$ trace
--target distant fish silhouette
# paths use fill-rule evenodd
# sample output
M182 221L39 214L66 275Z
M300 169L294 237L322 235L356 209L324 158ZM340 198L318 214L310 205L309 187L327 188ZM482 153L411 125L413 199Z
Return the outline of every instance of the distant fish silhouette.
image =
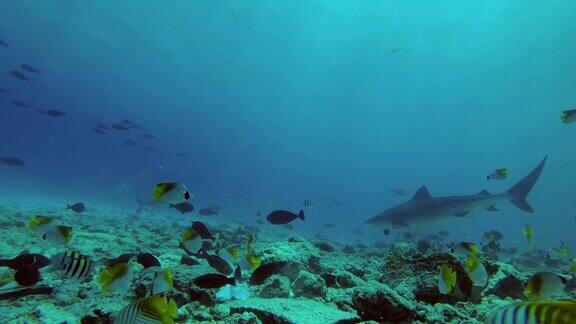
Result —
M100 135L103 135L108 134L99 128L95 128L94 127L93 132Z
M53 117L57 117L66 116L66 113L63 112L56 109L51 109L46 111L42 110L38 110L38 113L46 115Z
M289 211L283 210L276 210L267 215L267 219L269 223L277 225L282 225L287 224L296 219L297 218L301 219L304 222L305 218L303 210L302 210L297 214L294 213Z
M13 106L23 108L28 108L32 107L32 105L26 102L19 100L12 100L11 102Z
M322 226L327 229L332 229L336 227L337 226L333 223L327 223Z
M6 94L10 94L11 92L5 89L0 88L0 93Z
M31 79L27 77L27 76L20 72L18 71L12 70L9 72L11 76L17 79L25 81L31 81Z
M181 214L192 212L194 209L193 205L187 202L181 202L183 203L174 204L170 204L170 208L174 208L181 212Z
M23 166L25 165L25 162L22 160L18 158L12 157L2 157L4 158L0 158L0 163L3 164L16 167Z
M6 46L7 48L9 44L4 41L4 40L0 38L0 46L2 46L6 48Z
M129 127L128 127L123 124L112 124L112 128L118 130L128 130L131 128Z
M201 208L198 213L201 215L206 216L210 216L218 214L218 210L216 210L209 208Z
M395 197L400 196L406 196L407 194L408 193L404 190L399 188L388 188L388 192L389 192L395 196Z
M40 71L29 65L25 64L20 64L20 68L28 72L34 73L39 75Z
M122 144L126 146L134 146L138 145L138 142L135 141L130 139L125 139L127 140L124 140Z
M97 126L98 128L106 130L108 130L111 128L107 125L102 123L98 123Z
M65 209L69 209L77 213L81 213L85 211L85 206L82 202L78 202L71 205L67 205L67 208Z
M401 51L403 49L401 48L393 48L395 49L391 49L388 53L388 55L393 55Z

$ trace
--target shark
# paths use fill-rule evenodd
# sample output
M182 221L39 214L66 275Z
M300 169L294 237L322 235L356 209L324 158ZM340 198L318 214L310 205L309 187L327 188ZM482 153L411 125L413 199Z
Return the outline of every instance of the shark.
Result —
M508 201L522 211L530 213L535 211L526 199L528 195L537 181L544 167L547 157L544 157L538 165L528 174L507 191L503 193L492 194L485 189L476 194L456 196L433 197L429 192L426 186L420 187L410 200L390 208L365 221L366 224L389 226L396 228L408 228L419 225L436 222L442 220L452 218L459 218L471 215L474 211L484 209L490 211L498 211L496 205L503 202Z

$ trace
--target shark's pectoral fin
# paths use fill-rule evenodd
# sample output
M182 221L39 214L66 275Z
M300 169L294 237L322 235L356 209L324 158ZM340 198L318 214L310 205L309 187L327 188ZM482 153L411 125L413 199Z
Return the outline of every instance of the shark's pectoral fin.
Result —
M454 216L458 217L462 217L466 216L470 214L470 211L468 210L464 210L462 211L458 211L454 213Z
M495 205L489 205L491 206L487 206L486 209L486 210L491 211L498 211L498 210Z

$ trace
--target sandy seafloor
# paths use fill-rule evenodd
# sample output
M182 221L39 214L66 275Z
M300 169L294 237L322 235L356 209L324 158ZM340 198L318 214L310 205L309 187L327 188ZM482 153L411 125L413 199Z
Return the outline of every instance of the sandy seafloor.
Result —
M437 286L437 272L442 263L459 262L442 248L446 243L437 235L409 237L396 244L378 243L369 245L336 243L317 237L306 238L283 228L279 230L261 230L269 224L226 224L215 217L202 219L196 213L170 218L146 210L136 215L132 209L113 209L91 205L82 215L67 211L60 203L31 204L2 199L0 203L0 258L12 258L24 251L50 256L69 249L90 256L95 260L114 257L127 252L149 252L157 256L163 267L173 269L175 288L170 294L179 305L177 323L320 323L397 322L443 323L448 322L476 323L484 321L487 315L501 306L524 299L522 292L523 285L532 273L543 270L569 273L569 259L542 251L520 252L493 258L483 255L490 277L487 288L474 288L471 294L440 295ZM288 266L261 285L249 288L250 298L243 300L215 300L214 291L200 289L191 282L194 278L205 273L215 272L201 259L199 265L190 266L179 263L184 252L177 247L180 236L189 220L207 219L213 232L220 233L224 244L243 243L248 234L256 234L255 249L264 263L287 260ZM29 296L21 299L0 301L1 323L103 323L124 306L138 298L151 276L139 270L131 289L124 294L109 295L100 291L95 280L83 283L65 278L56 272L44 267L42 284L54 287L56 292L51 295ZM61 246L46 242L26 226L31 217L38 214L53 216L75 229L70 246ZM564 292L554 298L573 299L573 280ZM328 288L323 277L326 273L337 276L339 282ZM0 268L0 278L10 278L14 272L8 268ZM7 289L14 285L13 280L0 289Z

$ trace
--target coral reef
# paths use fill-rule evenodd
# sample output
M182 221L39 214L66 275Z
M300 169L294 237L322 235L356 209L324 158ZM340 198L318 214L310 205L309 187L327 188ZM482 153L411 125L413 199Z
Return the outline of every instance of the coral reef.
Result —
M365 320L400 322L405 322L415 320L420 320L415 311L415 301L407 299L405 294L401 295L396 291L385 284L381 284L376 282L370 282L367 286L355 289L352 298L352 302L360 317Z
M320 268L320 261L321 257L317 248L316 248L309 242L303 238L294 236L291 236L287 242L273 242L269 244L264 248L258 251L261 257L263 263L284 261L288 263L288 265L283 272L287 276L292 280L298 275L299 271L319 272Z
M329 306L323 303L308 299L293 299L275 298L269 299L254 298L243 301L237 301L229 304L231 314L249 312L256 314L263 323L308 323L312 324L317 323L354 323L359 321L359 317L353 313L341 311L334 307Z
M260 324L262 323L258 317L253 313L249 312L244 312L240 314L238 313L233 314L229 319L230 323L235 324Z
M56 208L45 210L21 206L0 209L0 233L5 239L0 242L0 258L12 258L24 250L50 256L70 247L99 260L114 258L121 254L139 251L151 252L158 257L162 266L170 268L173 274L174 289L168 293L179 305L176 322L250 323L310 323L409 322L434 323L455 322L480 323L496 308L524 299L523 288L529 275L559 261L543 260L531 262L531 258L544 258L539 251L517 256L510 261L496 260L484 255L481 259L489 275L487 287L474 287L468 277L462 261L451 254L436 248L440 244L423 242L412 238L417 244L391 244L383 242L371 245L330 243L331 249L298 236L281 239L261 233L253 248L263 264L269 262L288 262L280 272L267 277L261 285L248 286L249 269L244 269L244 279L234 287L228 285L218 289L202 289L194 284L194 278L214 271L204 259L188 256L181 262L184 252L178 248L178 239L186 224L168 223L151 216L133 217L128 224L113 217L116 212L87 210L81 219L59 215ZM144 296L152 280L152 273L137 265L133 286L120 294L104 294L93 281L78 283L49 270L42 271L42 284L55 290L51 295L37 295L15 300L0 300L7 322L73 322L94 323L106 322L125 305ZM74 239L69 247L46 244L42 239L29 231L25 225L30 215L39 213L54 215L65 224L75 224ZM216 226L209 227L220 234L220 245L245 244L247 227ZM456 269L457 290L445 296L438 291L438 271L444 263ZM7 287L12 286L13 270L0 266L0 281ZM559 271L569 269L568 262L560 262ZM574 297L571 289L567 289L564 298Z
M316 274L310 273L306 271L301 271L295 280L292 285L292 290L296 297L306 297L310 298L317 297L324 298L327 292L326 289L326 284L323 278Z
M291 293L290 281L288 277L277 275L273 275L266 280L263 285L255 287L257 297L258 296L264 298L286 298L290 297Z

